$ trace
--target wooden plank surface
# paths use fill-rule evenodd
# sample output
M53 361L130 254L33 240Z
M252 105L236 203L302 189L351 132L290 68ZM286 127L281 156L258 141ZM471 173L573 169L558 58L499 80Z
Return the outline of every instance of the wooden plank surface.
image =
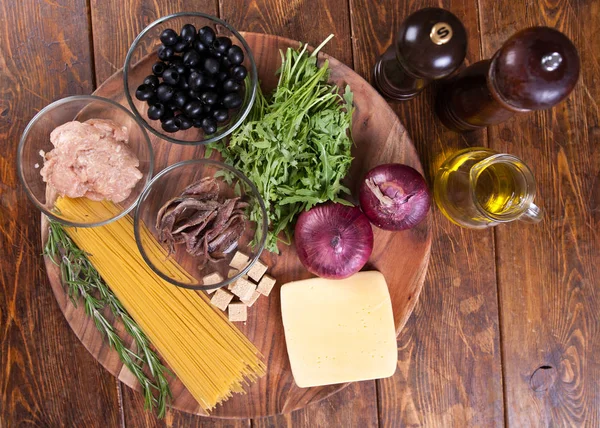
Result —
M323 51L348 64L352 64L352 50L348 2L341 0L321 0L317 8L312 0L303 0L295 2L284 2L276 0L254 0L246 2L245 6L241 6L238 0L220 0L220 17L239 30L268 33L306 42L316 46L332 32L335 36ZM286 415L275 416L253 420L253 426L260 427L286 426L303 427L328 426L351 427L370 427L378 425L377 400L375 381L367 381L354 384L319 403Z
M42 1L0 2L0 23L2 30L2 48L0 54L0 145L0 343L0 427L25 426L117 426L120 420L117 392L115 380L92 357L70 330L51 291L46 274L41 264L39 214L28 201L17 178L15 158L18 140L28 121L44 106L61 97L92 92L92 83L86 2L82 0L65 0L60 3Z
M496 291L494 242L491 230L472 231L455 227L435 207L433 211L434 237L430 265L424 288L413 314L399 338L399 367L394 377L378 381L380 421L382 426L503 426L503 401ZM351 0L355 71L368 78L376 59L392 42L403 19L420 8L434 6L446 8L455 14L466 26L468 37L467 65L481 59L476 0L420 1L401 3L391 0L376 3L369 0ZM411 135L424 164L430 186L437 168L446 157L462 147L487 145L484 131L461 135L445 130L433 113L433 99L434 89L430 87L413 100L392 104Z
M91 0L92 35L95 71L92 75L87 4L82 0L1 2L0 15L4 38L0 58L0 134L6 143L0 147L0 386L0 426L32 425L39 426L234 426L491 426L600 426L600 323L598 316L600 189L599 35L600 11L597 0L516 2L484 0L338 1L288 1L181 0L155 3L148 0L109 1ZM388 381L357 383L321 403L287 415L255 420L229 421L194 417L172 410L162 422L143 410L141 395L117 384L91 357L68 328L49 288L39 255L39 213L28 203L15 175L15 155L19 136L32 115L55 98L92 91L94 77L100 84L122 65L128 45L144 26L159 16L186 9L219 14L239 29L266 32L317 43L332 31L337 36L325 50L368 78L376 58L391 43L396 27L408 13L430 4L450 9L465 23L469 36L468 63L489 57L516 29L543 24L557 27L571 37L583 56L581 81L569 100L551 111L523 116L484 132L460 135L444 130L432 114L433 89L429 89L417 99L393 105L417 145L430 182L436 167L454 150L471 145L486 145L521 156L531 167L538 181L538 199L547 211L546 221L539 225L513 224L482 233L457 229L434 210L434 250L426 284L414 313L399 339L399 371ZM119 413L119 397L124 409Z
M164 2L157 2L145 0L112 0L108 1L100 0L91 0L91 9L96 80L99 85L122 67L129 47L137 35L149 24L160 17L182 11L198 11L214 15L218 14L216 2L209 0L196 1L188 0L183 0ZM139 393L132 391L125 385L121 384L123 411L123 421L126 426L213 426L217 427L224 426L240 428L249 426L250 420L243 420L223 423L220 419L208 418L203 418L180 411L169 409L164 420L159 420L151 413L144 410L142 397Z
M581 56L581 76L576 89L566 101L549 111L519 116L501 125L489 128L491 148L521 157L531 168L538 183L538 201L545 211L545 220L539 225L516 223L496 228L499 291L501 312L507 415L508 425L516 427L543 426L600 426L600 292L600 115L598 100L600 96L600 34L596 30L600 21L600 3L592 1L514 3L509 7L492 0L480 0L481 24L484 56L491 56L512 33L524 27L542 25L554 27L565 33L575 44Z

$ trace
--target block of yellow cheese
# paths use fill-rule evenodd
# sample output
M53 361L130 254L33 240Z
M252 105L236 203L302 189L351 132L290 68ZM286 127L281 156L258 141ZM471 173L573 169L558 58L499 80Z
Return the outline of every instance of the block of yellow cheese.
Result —
M394 374L397 364L397 351L395 327L390 297L385 279L379 271L358 272L349 278L341 280L330 280L319 278L287 283L281 287L281 307L286 343L294 380L299 387L308 387L389 377Z

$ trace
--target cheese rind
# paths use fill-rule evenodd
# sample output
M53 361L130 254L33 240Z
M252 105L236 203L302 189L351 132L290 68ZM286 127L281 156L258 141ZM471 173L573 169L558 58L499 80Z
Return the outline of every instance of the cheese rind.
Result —
M318 278L288 283L281 287L281 307L287 348L294 380L299 387L308 387L389 377L394 374L398 358L395 327L391 302L385 278L377 271L358 273L344 280L330 280Z

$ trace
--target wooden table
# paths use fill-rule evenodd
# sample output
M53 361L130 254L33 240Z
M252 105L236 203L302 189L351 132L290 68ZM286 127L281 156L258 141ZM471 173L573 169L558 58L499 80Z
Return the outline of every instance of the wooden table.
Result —
M244 3L234 0L22 0L0 0L0 93L0 287L0 426L132 426L159 425L232 427L255 426L337 426L342 427L395 426L600 426L600 108L600 4L595 0L545 1L477 0L411 1L385 0L256 0ZM93 359L70 330L50 289L40 254L39 214L27 200L16 176L15 157L19 136L32 116L51 101L70 95L90 93L122 65L128 46L141 29L156 18L177 11L196 10L219 16L239 29L276 34L317 44L331 32L337 36L325 50L369 79L373 63L392 41L396 27L409 13L432 4L449 9L463 21L469 36L467 64L490 57L507 37L519 29L539 24L558 28L571 38L581 54L582 70L578 86L568 100L550 111L521 116L487 130L460 135L443 129L432 113L433 92L430 88L414 100L392 105L416 143L430 182L442 159L461 147L486 146L522 157L531 167L539 183L538 200L546 211L546 220L538 225L516 223L484 231L470 231L453 226L434 208L434 243L428 277L416 309L398 340L399 362L394 378L356 383L326 400L290 414L254 420L228 421L195 417L171 410L163 422L143 410L143 397L120 384Z

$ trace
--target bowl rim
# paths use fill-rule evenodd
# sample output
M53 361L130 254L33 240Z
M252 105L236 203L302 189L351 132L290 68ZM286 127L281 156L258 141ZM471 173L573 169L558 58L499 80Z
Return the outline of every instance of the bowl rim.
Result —
M139 198L152 179L155 163L153 147L149 137L145 129L133 113L124 106L110 99L93 95L75 95L59 99L47 105L41 110L29 121L22 134L17 149L17 172L20 182L23 187L28 198L39 210L51 220L55 221L68 227L77 227L88 228L102 226L122 218L133 210L139 202ZM106 103L126 113L140 129L147 146L149 154L149 168L145 182L142 190L136 199L132 202L128 208L124 209L117 215L106 220L90 223L84 223L74 222L60 218L54 214L39 202L36 197L32 194L23 173L22 162L22 155L26 140L29 134L37 122L50 110L57 107L75 101L93 101Z
M248 272L251 268L259 259L265 247L267 235L268 221L266 208L263 199L254 183L245 176L242 172L231 166L219 161L211 159L191 159L173 164L160 171L146 186L141 194L135 209L134 218L134 232L136 244L141 255L148 266L160 277L170 283L183 288L195 290L210 290L224 287L234 282ZM211 285L192 285L179 282L162 273L152 262L148 257L141 242L140 230L141 214L141 207L148 196L150 191L159 180L170 172L181 167L184 167L192 164L211 165L230 171L247 184L255 195L261 209L262 215L262 227L263 233L256 252L245 268L240 271L234 276L226 279L220 283Z
M158 18L143 29L131 44L128 50L123 68L124 93L130 108L134 115L139 118L143 126L156 136L172 143L191 146L204 145L212 143L221 140L229 135L242 124L248 115L255 101L256 97L258 82L257 67L251 50L243 36L228 23L214 16L200 12L178 12ZM158 25L175 18L183 16L193 16L205 18L225 27L238 38L247 53L251 67L251 92L249 101L244 111L242 111L236 122L226 131L203 140L197 141L189 141L177 139L158 131L146 121L135 106L129 90L128 80L130 64L133 53L140 41L150 30Z

